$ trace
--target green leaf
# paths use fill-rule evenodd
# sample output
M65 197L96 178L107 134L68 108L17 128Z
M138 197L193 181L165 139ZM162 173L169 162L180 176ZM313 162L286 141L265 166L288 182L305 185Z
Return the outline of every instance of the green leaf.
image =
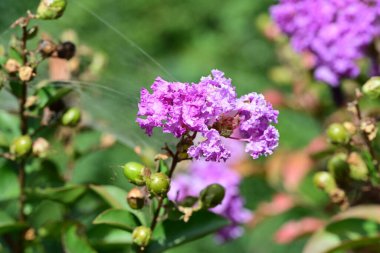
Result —
M153 236L154 240L147 249L147 252L151 252L158 253L177 246L197 239L212 233L230 224L226 219L225 219L213 213L206 211L201 211L193 214L188 222L167 220L157 226Z
M96 193L106 202L113 208L118 209L123 209L127 210L135 215L139 220L142 225L147 225L148 223L148 215L142 211L146 211L146 209L140 210L135 210L130 208L126 201L127 192L124 190L118 187L110 185L90 185L90 189L91 189Z
M139 225L136 221L135 217L133 214L126 210L118 209L110 209L103 212L97 216L93 222L93 224L104 224L118 228L124 229L128 231L132 231L133 229Z
M87 233L92 246L93 245L96 247L106 248L115 247L120 247L124 248L128 245L132 244L132 235L131 233L121 229L117 229L100 225L95 227Z
M19 222L17 222L6 213L1 211L0 212L0 234L7 233L20 230L26 227L26 225Z
M41 188L27 189L26 193L30 198L39 199L48 199L53 200L67 204L74 202L84 194L86 190L86 186L80 185L68 185L66 186L54 188Z
M38 106L39 108L43 108L50 105L54 103L65 96L72 91L72 89L67 87L59 88L57 89L56 87L47 85L37 90L36 95L38 98Z
M96 253L96 252L90 245L87 240L84 236L79 234L77 225L69 225L68 227L64 229L62 237L62 240L64 248L65 253Z
M35 207L30 215L28 221L29 219L30 224L36 228L39 228L47 224L55 223L56 222L60 222L64 219L65 209L64 205L60 203L54 201L48 200L44 200Z
M324 228L314 234L308 242L304 249L303 253L332 253L339 250L355 248L361 246L367 246L379 242L380 236L380 206L376 205L366 205L364 206L359 206L352 208L333 217L331 222Z
M18 179L15 168L12 166L11 162L7 161L3 161L5 162L3 163L0 162L0 190L1 192L0 197L0 201L3 201L17 198L18 197L20 192L19 190L19 186Z

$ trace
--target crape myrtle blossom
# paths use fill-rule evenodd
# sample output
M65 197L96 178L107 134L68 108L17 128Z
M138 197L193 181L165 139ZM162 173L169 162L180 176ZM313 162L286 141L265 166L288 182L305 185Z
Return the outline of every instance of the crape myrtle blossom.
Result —
M201 78L199 83L168 82L159 77L154 82L151 87L152 93L142 88L137 121L141 128L145 130L148 135L152 135L154 128L162 128L164 133L170 133L179 138L192 136L191 144L187 151L189 156L197 159L204 157L206 161L226 161L231 155L230 151L225 147L222 141L225 138L231 138L246 142L246 152L250 153L253 158L258 158L259 156L272 154L273 150L277 147L279 135L277 130L270 124L277 123L278 111L274 110L261 94L253 93L237 98L236 92L229 79L225 77L223 71L213 70L212 75Z
M180 202L187 197L197 197L204 188L213 183L220 183L225 189L225 196L221 204L209 210L228 219L231 224L223 228L216 233L216 238L220 243L240 236L243 232L242 224L249 222L252 218L252 213L248 210L244 208L244 200L240 195L239 186L241 179L239 174L232 169L232 164L230 163L206 162L202 160L192 162L189 168L186 172L180 172L175 175L171 183L171 188L168 194L169 199L176 202ZM236 162L239 158L244 151L241 143L233 141L234 143L228 142L227 146L231 147L233 151L233 159L229 160Z
M315 76L318 80L323 81L333 86L338 86L342 78L352 78L358 76L360 71L357 60L370 55L370 46L380 34L380 0L280 0L279 3L271 8L271 16L283 32L290 36L292 44L296 51L303 52L310 52L314 54L316 58Z

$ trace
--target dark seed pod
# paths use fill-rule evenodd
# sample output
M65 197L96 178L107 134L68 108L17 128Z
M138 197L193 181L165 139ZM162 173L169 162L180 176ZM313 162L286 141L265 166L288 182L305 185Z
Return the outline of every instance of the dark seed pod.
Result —
M76 46L72 42L66 41L68 42L64 42L58 45L57 50L57 56L60 58L64 59L69 60L75 55L76 51Z
M200 200L202 204L202 207L208 209L208 208L212 208L222 203L223 200L225 195L225 191L224 187L219 184L211 184L201 191L200 196Z

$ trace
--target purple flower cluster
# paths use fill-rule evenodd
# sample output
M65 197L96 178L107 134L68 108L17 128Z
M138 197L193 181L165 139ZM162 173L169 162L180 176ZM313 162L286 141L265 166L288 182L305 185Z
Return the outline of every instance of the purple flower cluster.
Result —
M231 224L223 228L217 232L216 237L218 241L222 242L239 237L243 232L243 228L239 225L246 223L251 220L252 214L250 211L244 208L244 202L240 194L239 189L240 177L235 171L231 169L228 163L223 163L199 161L195 161L191 165L187 173L176 174L171 183L171 188L168 194L169 199L173 201L178 202L189 196L198 197L202 189L213 183L219 183L226 189L225 197L221 204L209 210L230 220Z
M316 57L316 61L315 77L319 80L323 81L333 86L338 86L341 79L346 77L351 78L358 76L360 70L356 62L358 59L362 58L368 54L368 47L380 33L380 0L280 0L280 3L271 8L271 14L273 18L282 31L291 37L291 42L296 51L308 51L313 53Z
M256 158L262 155L271 154L278 144L279 133L270 123L277 123L278 111L274 110L262 95L254 93L238 98L234 88L231 84L231 79L225 78L223 71L213 70L212 75L201 78L200 83L192 83L168 82L158 77L152 85L153 94L146 89L142 89L137 121L141 128L145 129L147 135L152 135L154 128L159 127L166 133L170 133L179 138L196 132L197 138L187 151L190 156L197 159L203 157L208 161L216 161L227 160L231 154L221 141L225 136L247 142L246 151Z

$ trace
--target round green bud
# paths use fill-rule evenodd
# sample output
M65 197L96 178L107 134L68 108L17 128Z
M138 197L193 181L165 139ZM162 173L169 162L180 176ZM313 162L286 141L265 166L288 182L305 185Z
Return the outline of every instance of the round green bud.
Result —
M330 125L327 130L327 135L331 143L336 144L346 144L349 142L350 136L350 135L347 129L341 124L337 123L334 123Z
M380 77L372 77L363 85L362 90L364 94L374 99L380 96Z
M31 137L27 135L25 135L17 138L13 141L10 147L10 152L18 157L22 157L27 155L32 151L32 147L33 143Z
M129 162L124 165L123 170L125 177L132 183L139 186L145 185L146 171L148 170L142 164L135 162Z
M147 179L147 183L146 181L147 187L148 189L151 194L159 196L166 196L166 195L170 188L170 181L169 177L165 174L161 172L157 173L155 173L151 175Z
M132 239L135 244L143 248L147 246L149 243L151 236L152 232L150 228L148 227L143 226L139 226L134 229L132 233Z
M144 194L139 188L135 187L128 192L127 199L128 205L133 209L139 209L143 208L144 204L145 198Z
M330 192L337 188L335 180L329 172L322 171L316 173L313 178L314 183L318 188L322 189L327 192Z
M65 126L68 126L73 127L77 126L80 121L81 117L81 112L78 108L74 107L72 108L71 108L64 113L61 119L61 123Z
M349 170L349 166L347 162L347 155L344 153L339 153L337 154L336 154L328 160L327 166L328 170L333 177L338 180L340 179L344 179L348 174Z
M45 20L49 20L56 19L62 16L67 5L67 0L41 0L39 5L37 9L36 18Z
M225 191L224 187L219 184L212 184L203 189L200 193L200 199L202 207L208 209L208 208L212 208L222 203L223 200L225 195Z

